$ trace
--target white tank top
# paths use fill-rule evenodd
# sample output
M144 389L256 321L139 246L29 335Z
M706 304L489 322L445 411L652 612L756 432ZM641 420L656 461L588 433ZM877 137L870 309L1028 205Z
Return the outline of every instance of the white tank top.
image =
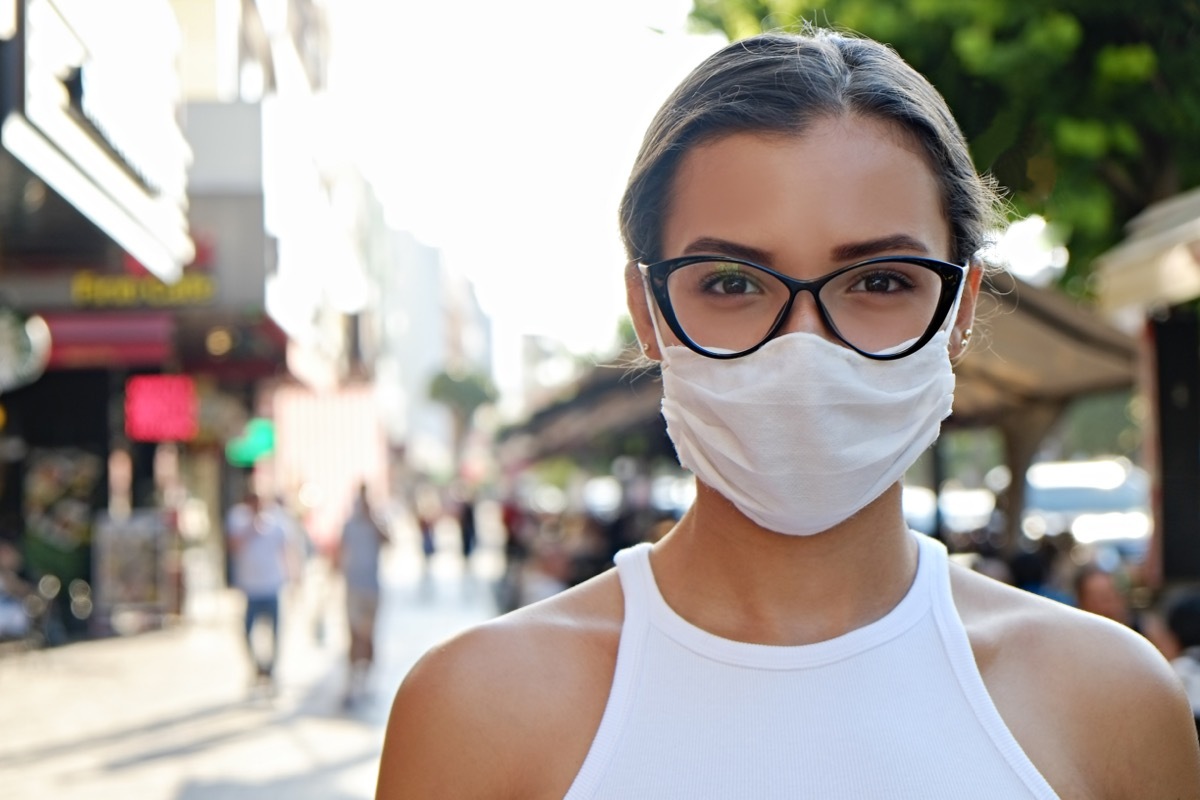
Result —
M651 569L648 543L619 552L616 559L626 610L613 682L601 725L565 800L696 800L700 798L759 800L807 798L865 800L980 800L1057 799L1056 795L1007 729L984 686L951 595L947 552L931 537L915 534L920 542L917 575L903 600L883 618L834 639L804 646L770 646L733 641L710 634L678 616L661 597Z

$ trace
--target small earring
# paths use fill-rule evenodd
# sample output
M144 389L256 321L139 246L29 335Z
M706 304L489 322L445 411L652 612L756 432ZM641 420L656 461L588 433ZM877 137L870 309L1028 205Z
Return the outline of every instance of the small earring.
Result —
M961 338L961 347L965 348L968 344L972 335L972 328L968 328L963 331Z

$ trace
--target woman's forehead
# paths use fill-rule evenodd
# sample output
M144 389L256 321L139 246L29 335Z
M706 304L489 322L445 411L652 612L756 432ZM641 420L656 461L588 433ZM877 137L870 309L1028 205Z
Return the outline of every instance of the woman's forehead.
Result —
M820 120L800 134L733 133L696 145L681 160L672 183L670 201L663 228L664 257L681 256L693 241L707 237L734 241L787 258L819 259L848 243L902 235L923 242L930 256L949 259L951 236L940 185L927 159L910 138L884 122L849 116Z

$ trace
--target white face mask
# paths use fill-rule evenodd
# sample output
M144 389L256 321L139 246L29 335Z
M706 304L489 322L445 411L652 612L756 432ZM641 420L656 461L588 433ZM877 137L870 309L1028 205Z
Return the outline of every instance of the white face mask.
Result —
M938 436L941 421L951 413L955 380L948 352L949 325L917 352L896 361L876 361L812 333L790 333L771 340L752 355L732 360L709 359L681 346L662 346L663 414L681 464L763 528L791 535L809 535L825 531L861 510L897 481ZM957 301L948 318L954 320Z

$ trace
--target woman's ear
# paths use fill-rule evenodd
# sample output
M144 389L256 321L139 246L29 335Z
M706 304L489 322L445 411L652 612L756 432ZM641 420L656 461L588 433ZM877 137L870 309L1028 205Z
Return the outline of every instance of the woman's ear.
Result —
M649 304L648 294L643 277L636 262L626 264L625 281L627 304L632 323L644 356L659 362L662 357L652 318L653 310Z
M969 264L965 277L965 282L957 314L951 334L950 347L950 356L952 360L959 358L963 355L971 337L977 301L981 286L984 269L983 263L974 261Z

